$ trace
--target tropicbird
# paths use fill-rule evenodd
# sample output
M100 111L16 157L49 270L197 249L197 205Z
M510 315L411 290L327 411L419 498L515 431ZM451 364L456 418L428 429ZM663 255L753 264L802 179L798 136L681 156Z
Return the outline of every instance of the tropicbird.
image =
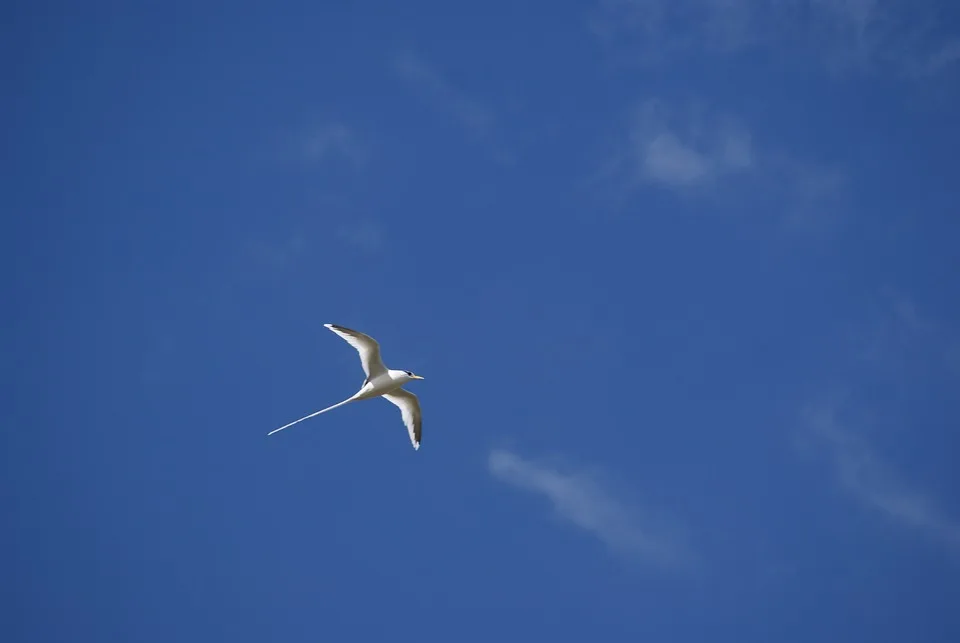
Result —
M409 381L425 379L409 371L388 369L382 362L378 342L366 334L337 325L327 323L323 325L342 338L358 351L366 377L359 391L348 399L299 419L272 431L268 435L275 433L303 421L351 402L378 397L382 397L399 408L414 449L419 449L421 438L421 410L417 396L401 387Z

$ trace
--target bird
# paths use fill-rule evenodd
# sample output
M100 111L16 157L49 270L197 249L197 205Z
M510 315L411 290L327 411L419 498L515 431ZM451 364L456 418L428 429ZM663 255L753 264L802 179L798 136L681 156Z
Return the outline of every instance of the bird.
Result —
M308 419L352 402L378 397L382 397L400 409L402 419L407 429L413 448L418 451L421 440L421 411L418 396L402 388L406 383L425 378L410 371L389 369L383 363L378 342L366 334L338 325L327 323L323 325L343 339L357 350L366 377L358 392L348 399L318 411L271 431L268 436Z

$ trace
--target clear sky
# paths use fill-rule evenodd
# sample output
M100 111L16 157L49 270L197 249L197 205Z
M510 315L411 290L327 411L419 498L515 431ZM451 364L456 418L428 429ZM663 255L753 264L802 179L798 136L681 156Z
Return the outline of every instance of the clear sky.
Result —
M0 639L19 642L398 641L954 642L960 640L960 211L960 4L946 0L639 0L432 2L10 2L0 10L4 70L0 245L3 261ZM423 406L423 445L413 451L397 409L382 399L349 405L267 438L269 430L352 395L364 378L354 349L322 326L331 321L379 339L387 365L424 375L410 386Z

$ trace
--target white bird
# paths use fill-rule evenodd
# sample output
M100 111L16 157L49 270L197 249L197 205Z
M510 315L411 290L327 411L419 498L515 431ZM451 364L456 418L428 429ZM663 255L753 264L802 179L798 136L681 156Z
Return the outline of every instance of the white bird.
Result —
M323 325L346 341L358 351L366 377L359 391L348 399L299 419L272 431L268 435L278 432L293 425L351 402L378 397L382 397L399 408L414 449L419 449L421 438L421 410L417 396L401 387L409 381L425 379L409 371L387 369L381 360L379 344L372 338L362 333L340 326L328 323Z

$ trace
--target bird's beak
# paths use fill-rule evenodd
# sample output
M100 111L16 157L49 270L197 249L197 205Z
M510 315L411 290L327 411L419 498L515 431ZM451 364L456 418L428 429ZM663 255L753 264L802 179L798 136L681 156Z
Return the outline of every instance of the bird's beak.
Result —
M421 376L417 375L413 375L413 378L418 380L422 380L425 379Z

